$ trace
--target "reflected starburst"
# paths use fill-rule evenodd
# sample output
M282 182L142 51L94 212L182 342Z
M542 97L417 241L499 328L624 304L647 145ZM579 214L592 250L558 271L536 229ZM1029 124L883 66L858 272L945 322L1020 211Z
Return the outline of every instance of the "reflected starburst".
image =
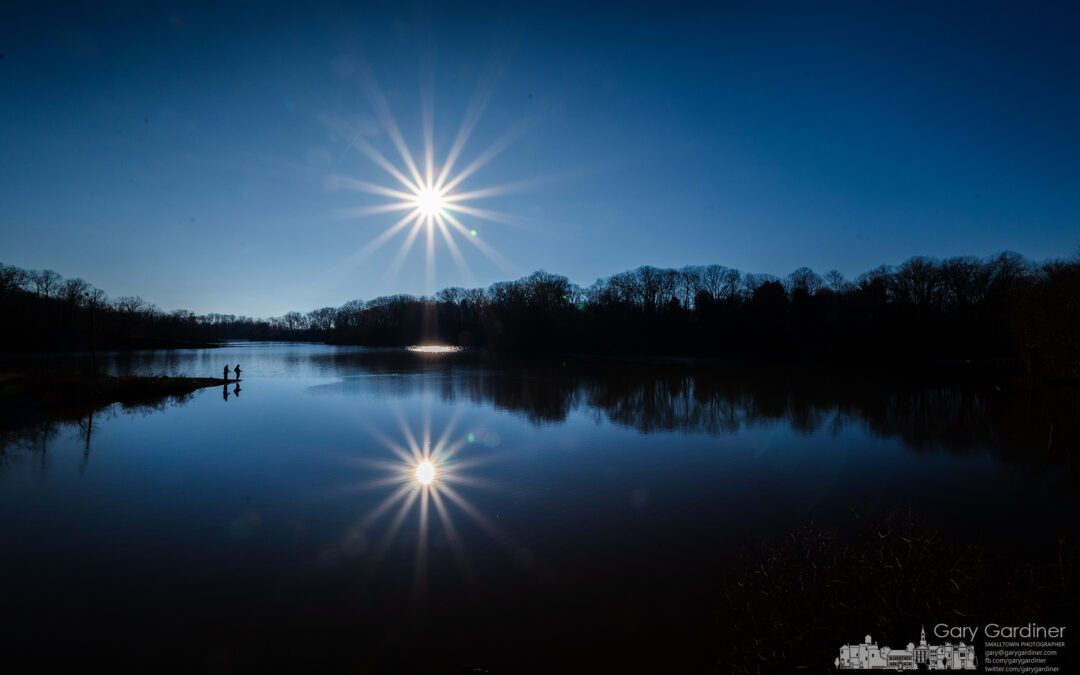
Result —
M416 471L416 478L421 484L426 486L431 484L436 475L434 466L430 460L425 459L418 464Z
M482 458L463 458L460 453L470 442L472 434L453 440L457 418L452 419L437 439L433 440L429 413L426 417L419 434L415 434L400 410L396 415L402 441L395 440L378 431L371 432L380 445L390 452L393 458L366 458L355 460L360 464L378 470L383 476L353 487L361 489L391 489L390 493L350 528L350 536L378 528L379 523L389 517L389 523L370 559L372 575L398 537L405 522L415 507L418 517L415 569L413 582L414 598L422 597L426 588L432 507L463 577L469 581L473 578L471 561L454 519L454 513L464 514L468 519L510 551L514 550L513 540L491 519L474 506L461 492L466 487L492 488L491 484L465 473L466 469L484 463Z
M460 271L468 280L473 277L456 239L463 238L506 273L514 271L508 260L479 237L477 230L466 226L462 221L466 216L494 223L520 226L525 222L516 216L475 206L471 202L522 189L536 181L525 181L465 191L461 189L465 181L509 146L523 133L527 125L520 124L512 128L463 168L455 170L490 95L490 89L480 88L468 108L454 140L440 167L436 168L432 95L428 91L422 97L423 157L418 163L407 144L385 98L369 72L365 79L365 89L379 122L397 151L401 164L395 164L376 148L365 135L338 122L336 131L394 180L394 185L389 187L341 175L333 176L330 185L390 198L388 203L352 208L339 212L346 217L360 217L404 211L404 215L348 258L346 264L355 265L396 236L404 233L404 240L391 262L389 273L395 275L421 234L425 239L427 282L430 291L434 284L436 239L440 238Z

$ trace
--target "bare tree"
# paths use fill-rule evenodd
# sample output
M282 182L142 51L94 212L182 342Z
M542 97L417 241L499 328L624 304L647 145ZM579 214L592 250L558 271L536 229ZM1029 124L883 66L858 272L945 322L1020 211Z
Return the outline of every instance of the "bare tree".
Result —
M486 303L486 296L483 289L475 288L466 290L463 294L462 300L462 304L477 309L483 307Z
M108 297L105 291L89 285L87 290L84 294L85 302L88 307L93 310L97 310L105 306L108 302Z
M840 294L846 289L846 283L843 274L834 269L826 273L824 280L826 286L835 293Z
M445 304L458 304L464 296L465 290L459 287L451 287L449 288L445 288L436 293L436 301Z
M307 323L311 328L324 331L328 331L334 327L334 317L337 311L332 307L325 307L310 311L307 316Z
M303 330L307 328L307 321L304 315L296 311L291 311L282 317L285 327L289 330Z
M742 274L739 270L731 268L724 268L721 277L721 292L719 297L726 299L733 299L737 297Z
M549 312L568 305L570 284L566 277L539 270L517 282L523 287L525 299L528 307Z
M710 265L702 269L700 290L705 290L715 299L726 299L735 298L739 293L739 287L743 275L738 270L719 265Z
M71 306L81 306L84 302L86 294L90 288L89 284L83 280L78 278L64 280L59 290L59 296Z
M34 288L36 294L42 297L52 297L56 290L62 278L59 274L52 270L47 269L40 271L33 271L28 274L29 279Z
M1033 273L1035 267L1020 254L1013 251L1003 251L989 262L991 283L997 288L1007 291L1013 291L1022 281Z
M699 280L700 286L700 290L705 290L714 298L720 298L723 287L723 275L726 268L719 265L710 265L702 269Z
M694 299L701 288L703 267L697 266L686 266L677 271L677 294L683 306L689 308L693 306Z
M133 315L137 314L144 309L147 305L141 297L137 296L123 296L114 300L114 306L116 310L125 315Z
M639 300L638 284L634 272L627 271L613 275L606 280L602 282L602 290L605 297L609 298L612 304L637 305Z
M659 279L659 289L657 300L657 306L671 306L673 300L678 304L678 294L680 282L679 274L675 269L666 268L660 270Z
M637 299L637 303L648 311L656 310L658 303L661 286L661 269L646 265L635 269Z
M359 299L355 299L344 304L337 310L334 321L335 327L340 329L345 328L354 328L360 325L360 319L364 306L364 302Z
M812 295L818 291L824 284L820 276L815 273L810 267L800 267L788 275L785 285L786 290L790 293L797 291L804 291Z
M6 294L22 287L27 279L27 273L22 269L12 265L7 265L0 262L0 294Z
M744 273L741 279L741 291L746 299L752 298L757 289L769 282L779 282L779 279L774 275L766 273Z
M932 258L921 256L916 256L909 259L900 265L893 277L897 295L902 299L922 307L936 303L939 298L940 284L940 275L937 261Z
M952 305L961 306L968 306L976 303L983 299L988 286L991 270L990 266L984 264L977 258L973 256L957 256L943 261L939 268L942 296L944 301Z

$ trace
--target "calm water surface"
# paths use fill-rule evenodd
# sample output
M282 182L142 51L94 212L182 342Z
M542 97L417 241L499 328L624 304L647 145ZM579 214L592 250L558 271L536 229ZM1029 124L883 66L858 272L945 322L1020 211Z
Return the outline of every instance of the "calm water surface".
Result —
M218 376L224 363L243 367L242 388L208 389L159 410L106 410L77 424L41 425L6 435L0 460L0 559L0 646L48 662L54 655L141 659L146 666L227 672L304 665L314 671L348 666L349 672L460 672L472 666L499 672L604 671L627 667L686 673L716 668L716 636L724 630L716 598L737 547L813 520L841 528L900 506L914 505L957 535L1020 546L1077 531L1076 396L1068 391L1037 400L978 383L959 384L886 376L839 376L706 366L551 361L520 363L468 354L420 355L305 344L237 344L218 349L113 355L111 371ZM437 477L426 490L414 478L418 460L432 455Z

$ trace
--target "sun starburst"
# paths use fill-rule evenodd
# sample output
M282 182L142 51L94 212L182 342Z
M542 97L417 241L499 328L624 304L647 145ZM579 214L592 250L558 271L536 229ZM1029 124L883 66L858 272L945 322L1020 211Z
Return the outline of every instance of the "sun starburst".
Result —
M398 441L378 431L370 431L380 445L391 452L394 459L371 457L358 458L353 461L359 466L375 470L382 475L371 480L346 486L345 491L391 488L390 493L349 529L346 538L367 537L365 533L378 528L378 522L393 514L377 545L369 554L370 572L374 575L382 559L397 539L406 520L416 507L418 522L413 588L414 598L418 600L424 594L428 573L428 549L431 526L430 510L432 506L463 578L473 580L472 565L454 516L455 509L509 552L516 550L516 543L492 519L484 514L463 494L469 488L494 488L491 483L467 473L468 468L485 464L491 457L463 458L460 453L473 442L473 433L465 434L454 441L457 416L450 421L438 438L433 438L429 411L425 412L424 424L415 433L400 411L395 411L402 441Z
M390 275L394 276L421 235L425 241L428 290L434 290L436 240L441 239L462 275L471 280L473 275L456 239L463 238L505 272L512 273L514 269L507 259L481 238L475 226L466 226L462 219L474 219L503 225L522 226L524 221L514 215L475 206L471 202L519 190L534 181L524 181L463 191L465 182L515 141L528 125L520 124L512 128L462 168L455 169L490 95L490 88L480 87L466 112L455 139L440 166L436 164L432 96L422 96L423 157L419 163L411 152L383 95L369 72L365 78L365 90L383 130L399 154L400 164L392 162L368 140L366 135L339 121L332 123L338 135L348 139L350 146L363 154L396 182L393 188L338 174L333 177L330 185L390 198L390 202L347 209L340 213L347 217L383 215L403 210L405 214L349 257L346 264L355 265L396 236L404 234L404 239L390 266Z

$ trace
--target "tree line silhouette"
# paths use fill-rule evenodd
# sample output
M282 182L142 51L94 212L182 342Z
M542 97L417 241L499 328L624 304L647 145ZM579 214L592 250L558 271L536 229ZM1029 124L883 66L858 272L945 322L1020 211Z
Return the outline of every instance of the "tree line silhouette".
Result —
M1061 377L1080 378L1080 251L1070 259L1033 262L1012 251L984 258L961 256L942 260L917 255L895 267L884 265L848 280L835 269L822 276L803 266L783 278L715 265L666 269L644 266L599 280L585 289L560 276L540 270L518 280L495 283L486 289L445 288L430 298L396 294L267 319L218 314L196 315L184 309L166 313L136 297L109 298L81 279L66 279L51 271L27 271L0 263L0 310L10 321L0 343L7 350L163 347L203 344L226 339L278 340L303 339L369 346L396 346L433 342L510 353L568 353L707 356L803 361L938 361L986 363Z

